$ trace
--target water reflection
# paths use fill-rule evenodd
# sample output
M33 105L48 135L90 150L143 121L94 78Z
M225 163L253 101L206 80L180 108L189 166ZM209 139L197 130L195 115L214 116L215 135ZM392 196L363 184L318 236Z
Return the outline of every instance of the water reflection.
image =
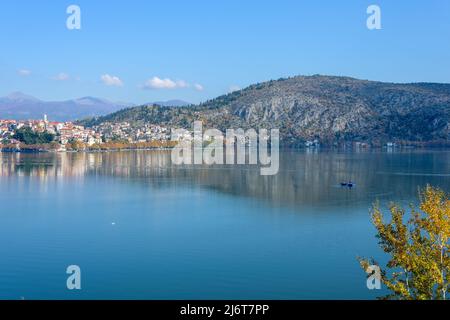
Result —
M171 164L169 151L141 151L135 152L45 154L0 154L0 192L2 204L0 230L0 253L0 298L55 299L67 298L106 299L319 299L372 299L381 294L366 289L366 276L355 259L358 255L373 256L380 262L382 258L368 214L368 208L375 199L408 202L416 198L417 188L429 182L450 191L450 155L448 151L382 152L352 153L289 151L280 153L280 172L275 176L261 176L258 166L175 166ZM81 265L88 279L85 288L76 296L66 289L65 269L70 264ZM339 181L356 181L354 189L340 188Z
M30 177L45 183L73 178L82 179L87 176L106 176L126 178L134 183L145 183L157 188L173 183L197 187L208 188L233 195L258 198L277 204L337 205L352 202L370 203L376 199L410 199L416 196L418 187L428 183L450 190L450 151L416 151L391 153L377 152L344 153L330 152L286 151L280 154L280 172L274 176L261 176L258 166L176 166L171 163L170 151L131 151L126 152L38 154L8 153L0 153L0 177ZM339 181L355 181L356 187L351 190L339 187Z

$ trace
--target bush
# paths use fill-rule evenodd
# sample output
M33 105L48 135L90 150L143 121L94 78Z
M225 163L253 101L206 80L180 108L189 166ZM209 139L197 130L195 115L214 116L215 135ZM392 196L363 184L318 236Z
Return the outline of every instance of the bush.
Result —
M28 145L43 144L49 143L53 141L55 137L56 136L46 131L41 133L39 132L34 132L31 128L27 127L24 128L16 129L13 138L19 141Z

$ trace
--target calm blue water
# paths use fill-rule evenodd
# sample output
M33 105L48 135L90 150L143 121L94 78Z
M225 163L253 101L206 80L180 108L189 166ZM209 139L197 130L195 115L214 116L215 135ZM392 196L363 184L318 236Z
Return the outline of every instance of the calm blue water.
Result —
M279 175L261 178L257 167L175 167L170 164L170 153L163 151L133 152L78 154L0 154L0 299L290 299L373 299L384 292L367 290L365 275L358 265L357 256L373 256L383 262L384 257L378 248L369 216L370 205L378 199L384 204L392 200L406 204L416 199L418 187L430 183L450 191L450 151L418 151L391 153L380 152L352 153L323 152L319 153L282 152ZM82 290L76 292L66 289L66 268L70 265L80 265L82 272ZM358 184L352 191L338 186L339 181L350 179Z

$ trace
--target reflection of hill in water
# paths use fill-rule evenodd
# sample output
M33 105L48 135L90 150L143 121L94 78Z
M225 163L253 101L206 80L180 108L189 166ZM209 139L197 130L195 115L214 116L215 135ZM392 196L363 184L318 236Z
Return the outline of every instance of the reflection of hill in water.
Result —
M170 151L140 151L135 152L85 153L41 154L20 154L6 153L0 154L0 179L14 175L36 177L43 181L56 181L70 177L80 179L92 175L128 178L130 183L144 183L156 187L190 186L207 188L231 194L267 200L279 204L334 205L347 205L350 201L368 205L377 198L382 199L410 199L416 195L418 187L429 183L440 186L446 190L450 189L450 152L366 153L335 153L331 152L311 153L286 151L281 153L279 174L274 176L260 176L258 166L175 166L171 164ZM339 181L354 180L357 185L352 191L338 187Z

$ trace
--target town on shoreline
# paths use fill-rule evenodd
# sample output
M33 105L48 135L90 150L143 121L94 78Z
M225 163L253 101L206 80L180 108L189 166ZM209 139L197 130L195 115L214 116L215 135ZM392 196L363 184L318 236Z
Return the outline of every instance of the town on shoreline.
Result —
M118 123L107 123L91 128L86 128L73 122L61 122L49 121L45 114L42 120L4 120L0 119L0 151L20 151L24 152L29 151L50 151L55 152L78 151L98 151L132 149L150 149L173 148L178 142L171 139L171 134L169 129L156 125L148 124L136 131L132 130L130 124L126 122Z
M67 121L63 122L49 121L45 114L41 120L6 120L0 119L0 152L69 152L92 151L133 150L158 149L172 149L182 140L192 140L191 131L185 129L183 134L174 134L170 128L150 123L142 123L137 127L128 122L106 122L87 128L76 122ZM366 142L350 141L342 145L327 146L322 144L317 138L296 146L296 148L317 149L327 147L342 149L361 150L384 148L391 150L397 148L434 148L449 147L439 141L428 143L406 141L390 142L383 144L370 144ZM203 142L212 142L212 137L204 136Z

